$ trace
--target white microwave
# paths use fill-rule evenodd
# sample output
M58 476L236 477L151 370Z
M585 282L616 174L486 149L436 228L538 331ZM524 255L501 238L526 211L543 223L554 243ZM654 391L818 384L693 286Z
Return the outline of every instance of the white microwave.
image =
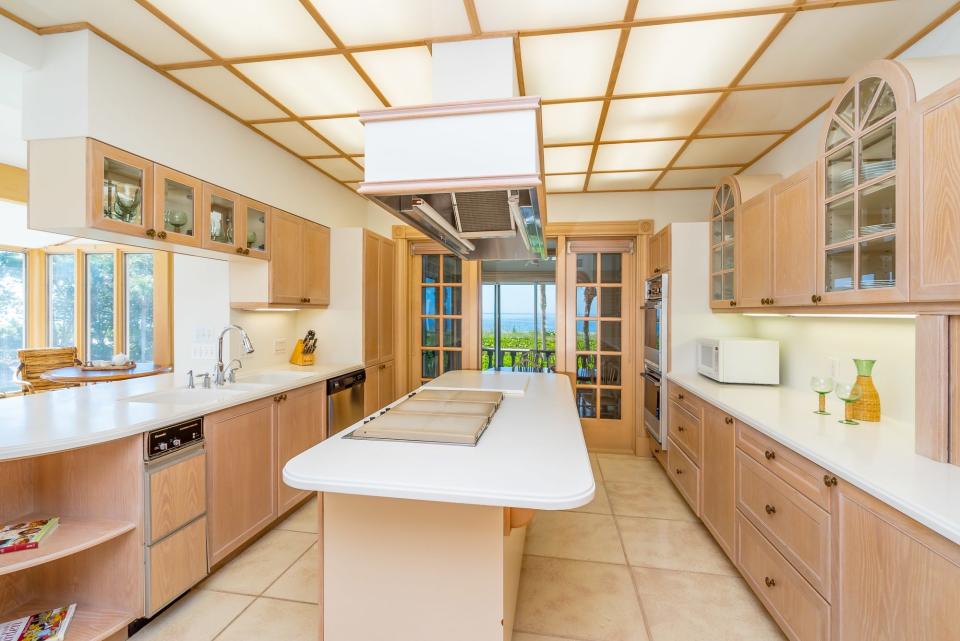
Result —
M722 383L755 384L764 384L775 385L779 384L779 345L778 341L747 338L702 338L698 340L697 359L697 372Z

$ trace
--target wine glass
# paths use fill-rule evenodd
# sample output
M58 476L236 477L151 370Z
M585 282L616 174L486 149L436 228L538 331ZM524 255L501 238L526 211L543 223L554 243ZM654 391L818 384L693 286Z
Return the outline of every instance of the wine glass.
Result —
M862 397L862 389L860 385L855 383L837 383L835 390L837 395L845 404L845 414L844 418L838 420L839 423L847 425L859 425L859 422L853 420L853 404Z
M818 410L814 411L815 414L824 415L829 415L825 408L825 401L826 395L833 391L834 387L834 380L830 377L823 377L815 376L810 379L810 388L819 395L819 401Z

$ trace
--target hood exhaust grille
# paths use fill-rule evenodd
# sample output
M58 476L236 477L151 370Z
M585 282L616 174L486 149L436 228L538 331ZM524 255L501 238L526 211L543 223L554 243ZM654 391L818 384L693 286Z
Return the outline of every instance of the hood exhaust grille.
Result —
M493 232L501 232L507 230L514 231L513 220L508 203L507 191L493 191L491 192L464 192L453 194L458 225L461 232L465 234Z

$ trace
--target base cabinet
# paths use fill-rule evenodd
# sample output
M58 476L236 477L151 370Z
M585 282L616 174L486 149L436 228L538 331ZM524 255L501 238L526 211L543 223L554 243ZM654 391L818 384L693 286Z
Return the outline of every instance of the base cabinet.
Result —
M284 483L282 476L283 468L290 459L320 442L324 437L324 418L326 414L326 394L325 383L320 383L288 392L280 396L276 403L277 447L277 515L283 514L308 496L312 492L290 487Z
M390 361L366 368L366 381L364 387L364 415L369 415L396 400L395 387L395 374L394 361Z
M735 472L736 431L734 418L709 405L704 411L702 432L703 443L701 459L702 490L701 495L701 518L723 549L731 559L735 558L736 543Z
M206 517L201 517L164 539L147 548L146 557L147 585L145 611L146 616L152 616L174 599L188 590L204 578L208 572L206 549Z

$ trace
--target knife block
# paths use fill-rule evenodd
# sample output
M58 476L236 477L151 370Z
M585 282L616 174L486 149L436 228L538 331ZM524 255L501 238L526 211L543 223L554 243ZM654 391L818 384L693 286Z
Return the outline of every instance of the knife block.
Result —
M305 354L303 353L304 345L302 339L298 339L290 359L289 363L300 366L311 366L315 364L315 353Z

